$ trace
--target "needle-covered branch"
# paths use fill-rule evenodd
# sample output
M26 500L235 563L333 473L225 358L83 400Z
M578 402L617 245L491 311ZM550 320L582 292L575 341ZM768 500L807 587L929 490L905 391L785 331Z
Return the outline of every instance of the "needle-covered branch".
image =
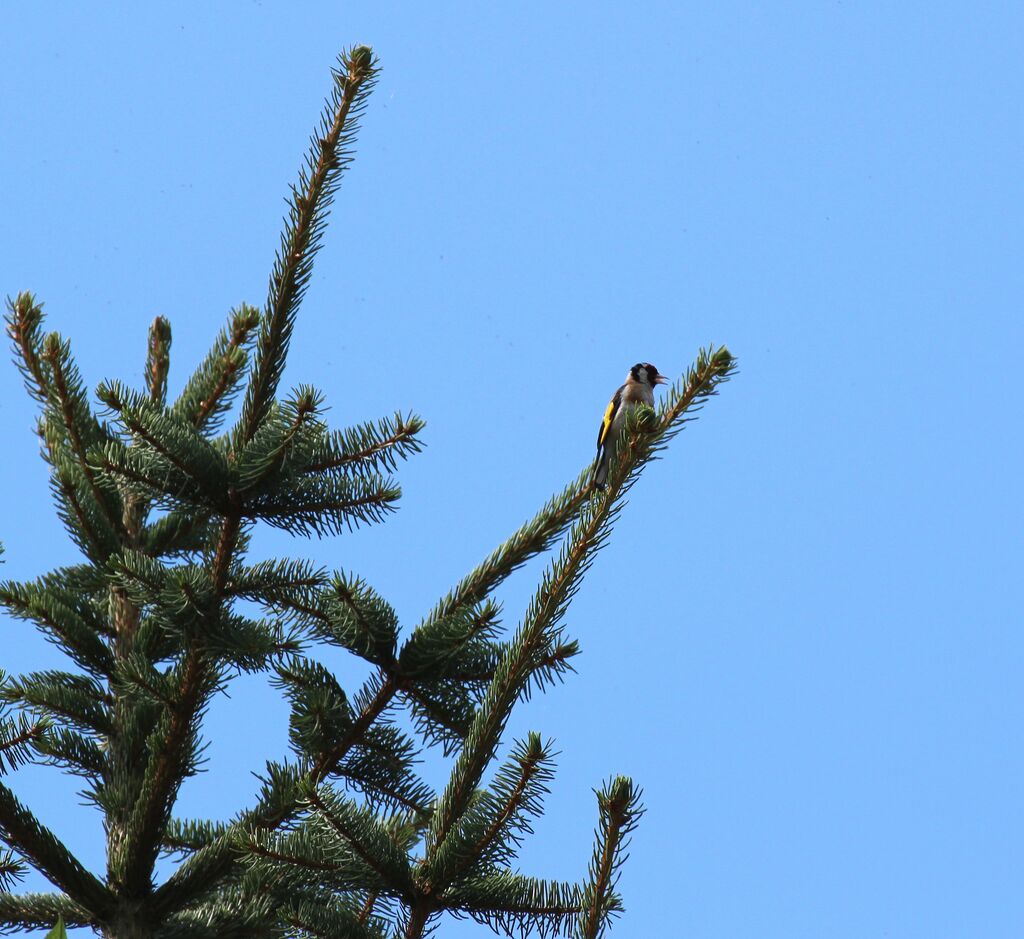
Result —
M57 893L27 893L16 895L10 893L0 892L0 923L5 925L0 928L5 933L17 930L35 930L50 929L60 918L66 927L87 927L97 925L97 921L89 912L65 895Z
M7 675L0 669L0 777L11 772L32 759L32 749L51 729L50 721L42 717L21 713L12 718L7 716L7 711L2 702L6 700L3 692L8 682Z
M336 571L327 587L298 596L281 592L268 598L273 608L294 617L297 623L313 638L341 647L378 666L389 666L394 663L398 632L398 618L390 604L360 578ZM254 591L253 599L258 599L258 591Z
M49 415L44 415L39 424L44 456L52 468L51 489L57 503L58 514L71 538L89 560L100 565L124 543L118 530L110 524L109 513L100 508L87 490L87 482L81 467L64 452L55 420Z
M611 918L622 910L621 901L614 892L620 867L624 860L630 837L644 811L640 803L640 793L629 778L619 776L609 782L597 795L600 817L595 847L590 866L590 876L577 928L578 939L601 939Z
M227 833L228 826L224 823L200 819L185 819L171 818L165 828L161 849L164 853L170 855L177 853L188 855L212 844Z
M419 761L420 748L411 738L392 725L378 723L367 728L360 741L332 770L331 777L339 780L351 789L362 793L372 806L385 806L397 811L404 811L421 820L429 820L435 796L430 787L416 776L414 767Z
M153 865L159 853L164 829L170 816L177 793L184 779L195 774L199 747L198 724L208 699L219 686L219 677L205 660L201 652L197 650L189 653L175 671L173 707L164 709L163 715L147 741L148 757L133 805L128 815L123 839L109 848L111 865L125 889L133 894L150 889Z
M317 894L312 897L301 896L287 900L281 910L285 923L294 930L301 939L391 939L392 935L385 920L373 916L369 913L364 917L360 905L338 899Z
M498 867L506 867L515 856L524 836L531 833L530 819L541 814L543 797L548 791L547 784L554 778L553 757L550 743L545 745L538 734L532 733L525 742L517 743L509 759L497 774L489 790L478 793L470 808L460 821L458 828L437 852L432 869L432 884L447 886L474 876L485 876Z
M239 844L268 836L277 828L294 817L301 800L300 783L305 779L295 766L268 764L259 801L255 807L240 814L233 823L220 830L207 832L202 843L153 895L152 906L155 915L164 916L175 910L185 909L234 880L241 869ZM169 832L179 830L169 823Z
M571 922L578 916L583 904L582 891L576 885L535 879L507 871L498 871L459 884L444 895L444 907L456 915L468 916L498 932L512 936L518 931L522 936L534 931L540 936L565 935Z
M16 360L30 394L44 406L37 428L43 443L43 455L53 468L51 484L59 505L59 513L73 539L91 559L99 561L117 549L125 533L119 496L116 491L100 485L87 459L88 449L111 439L107 429L97 421L87 401L80 376L71 356L68 344L55 334L42 335L42 307L30 294L22 293L13 301L8 300L7 328L13 342Z
M83 777L95 784L105 777L109 767L106 754L100 743L93 737L62 727L51 727L44 733L38 734L33 741L32 745L41 762L62 767L70 773Z
M228 325L220 332L207 356L189 379L171 410L174 416L184 420L196 429L211 433L216 432L220 422L229 410L245 376L249 358L249 350L254 340L260 321L260 311L244 303L237 311L233 311Z
M423 626L456 613L462 608L482 602L508 577L532 558L549 550L573 523L586 503L590 492L591 470L587 468L559 494L551 498L533 518L522 526L439 602L424 621Z
M28 869L27 864L8 849L2 849L0 853L0 897L9 891L15 884L23 879Z
M249 520L259 520L297 536L327 536L350 532L364 525L379 523L396 510L402 490L392 480L379 477L326 479L319 477L306 477L297 480L287 489L271 495L258 497L247 503L244 509L244 517Z
M126 888L132 893L148 889L152 870L160 849L163 831L171 815L178 791L183 780L194 773L198 745L199 723L210 697L220 686L221 678L216 660L211 660L202 642L196 639L175 669L174 688L174 707L166 709L160 722L150 737L149 756L129 818L123 841L110 848L120 854L114 867L120 874ZM206 614L214 617L220 613L223 594L240 534L240 524L237 517L230 516L224 520L216 548L211 558L212 602Z
M97 460L99 467L139 496L176 508L182 504L202 510L228 512L229 465L225 455L183 420L174 417L163 407L123 386L119 381L99 386L98 396L116 415L118 421L133 441L129 448L116 443L108 445Z
M93 917L102 919L114 905L114 897L99 880L81 865L59 838L39 822L33 813L22 804L8 787L0 782L0 839L16 851Z
M33 622L66 654L70 656L78 666L98 677L110 677L114 668L113 658L104 640L108 629L81 589L74 589L75 570L63 569L36 581L21 583L10 581L0 583L0 604L11 616Z
M272 492L281 488L281 484L303 471L311 461L314 450L327 433L326 427L319 419L319 413L323 407L323 397L312 388L304 387L296 390L291 397L270 407L262 425L251 441L236 454L234 461L235 485L244 500L261 492Z
M71 356L70 344L55 333L51 333L44 342L42 354L50 377L50 413L62 423L63 439L51 433L51 444L58 453L71 455L79 468L86 484L87 492L113 531L120 535L124 533L121 501L116 491L110 487L101 487L88 457L89 450L113 442L113 438L93 414L78 370Z
M163 406L166 402L167 384L170 362L170 351L172 340L171 327L166 318L157 316L150 327L145 373L147 389L153 403Z
M216 523L212 517L213 513L198 512L190 507L183 509L173 509L150 524L144 526L140 534L139 545L140 550L150 557L160 557L172 560L177 557L185 557L199 553L215 537Z
M236 828L228 830L222 826L215 836L210 832L204 832L201 843L198 839L184 839L180 837L181 832L168 823L164 847L176 850L190 850L194 852L183 861L164 883L155 890L150 901L151 916L158 921L190 906L215 893L224 885L219 878L209 876L211 871L222 865L229 865L236 861L242 845L242 831Z
M313 138L306 162L292 191L289 216L270 280L269 294L252 371L237 432L238 443L243 445L253 438L269 410L282 374L297 310L310 280L314 259L321 246L329 209L343 172L353 159L353 146L358 127L358 121L375 81L376 67L372 51L363 45L340 57L338 66L333 72L334 86L323 113L319 131Z
M43 337L42 333L43 309L31 293L21 292L13 301L8 297L6 303L8 312L6 316L7 332L12 341L16 364L24 380L27 392L38 402L45 405L49 397L49 378L44 370L41 355Z
M333 470L349 472L393 472L399 462L422 450L422 443L417 436L426 424L417 415L396 413L393 418L383 418L375 423L364 423L332 434L321 442L307 468L307 473L318 473Z

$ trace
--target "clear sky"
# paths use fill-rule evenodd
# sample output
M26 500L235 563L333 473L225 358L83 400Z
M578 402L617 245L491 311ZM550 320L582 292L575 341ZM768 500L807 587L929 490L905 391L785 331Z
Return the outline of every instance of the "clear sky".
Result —
M427 418L426 451L402 470L403 509L384 526L324 543L260 537L257 552L302 554L368 578L410 623L590 459L603 404L633 362L645 360L678 377L702 342L728 343L742 370L642 480L566 621L583 648L575 678L517 711L511 732L553 735L563 755L547 813L521 857L524 871L572 880L585 873L596 811L591 788L616 771L642 783L648 808L620 883L629 910L612 935L784 939L1024 936L1021 569L1022 161L1024 16L1018 3L266 3L12 4L4 12L4 66L0 72L2 292L32 289L46 302L50 326L70 336L89 386L108 376L141 383L147 323L159 312L173 321L172 392L181 383L235 303L263 301L282 211L341 46L371 43L384 67L297 329L286 382L323 388L336 425L410 408ZM53 514L32 430L33 409L12 366L0 370L0 536L8 548L4 576L30 577L76 557ZM252 801L252 771L286 752L286 711L261 678L237 683L209 714L209 771L185 787L183 813L224 817ZM78 805L74 782L31 768L15 787L95 870L102 869L98 817ZM4 622L0 665L13 672L57 665L53 651L24 624ZM502 592L513 625L541 568L532 564ZM441 936L470 936L480 927L446 924ZM351 662L337 660L343 682L356 681Z

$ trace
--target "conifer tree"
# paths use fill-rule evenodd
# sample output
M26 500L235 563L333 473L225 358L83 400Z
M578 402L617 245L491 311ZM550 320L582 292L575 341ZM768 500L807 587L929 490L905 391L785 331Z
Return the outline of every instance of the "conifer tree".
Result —
M726 349L705 350L657 410L640 409L627 422L606 490L594 489L588 467L451 590L410 630L403 632L392 606L354 572L329 572L304 559L250 560L249 535L260 522L298 536L342 534L386 519L399 497L396 466L420 450L421 418L403 413L338 431L325 426L321 393L305 385L285 394L280 387L295 319L377 68L369 48L358 46L340 58L325 110L295 187L264 307L239 306L176 398L169 397L170 324L160 317L151 324L143 390L113 380L99 385L93 407L64 337L44 332L42 306L29 292L9 301L8 330L27 389L41 407L38 430L58 512L83 559L33 580L0 584L0 605L35 626L68 658L68 668L0 679L0 776L34 760L79 776L106 830L106 871L90 872L5 784L0 789L0 932L85 926L110 939L303 936L333 939L425 936L446 914L472 918L499 931L599 937L622 905L614 886L624 847L641 813L638 788L626 777L613 777L597 793L597 834L588 873L577 883L551 882L518 872L513 861L553 777L552 744L535 732L508 747L502 736L514 706L563 677L579 649L560 623L639 475L734 369ZM290 756L266 765L257 802L227 820L185 820L174 813L180 786L199 769L203 718L212 696L240 672L267 672L290 704ZM529 559L546 552L553 556L514 633L503 633L494 590ZM321 644L342 648L369 664L372 677L352 693L315 656ZM435 792L415 773L416 758L430 746L452 762L444 791ZM28 864L54 884L52 893L18 893L13 889ZM162 853L180 859L172 874L157 883L155 863Z

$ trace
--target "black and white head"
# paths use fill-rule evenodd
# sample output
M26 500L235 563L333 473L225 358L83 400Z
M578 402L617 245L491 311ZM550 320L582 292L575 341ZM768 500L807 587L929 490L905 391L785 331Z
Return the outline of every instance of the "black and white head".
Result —
M629 376L629 380L642 384L651 386L668 383L669 379L659 373L656 367L650 363L638 363L631 368Z

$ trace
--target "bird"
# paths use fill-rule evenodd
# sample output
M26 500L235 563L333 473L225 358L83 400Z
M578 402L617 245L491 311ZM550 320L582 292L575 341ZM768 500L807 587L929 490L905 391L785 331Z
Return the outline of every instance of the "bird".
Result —
M599 489L604 489L612 459L628 412L641 405L654 406L654 386L668 383L670 379L659 373L654 365L648 362L635 364L629 371L623 384L616 390L607 407L599 431L597 443L597 456L594 466L594 484Z

